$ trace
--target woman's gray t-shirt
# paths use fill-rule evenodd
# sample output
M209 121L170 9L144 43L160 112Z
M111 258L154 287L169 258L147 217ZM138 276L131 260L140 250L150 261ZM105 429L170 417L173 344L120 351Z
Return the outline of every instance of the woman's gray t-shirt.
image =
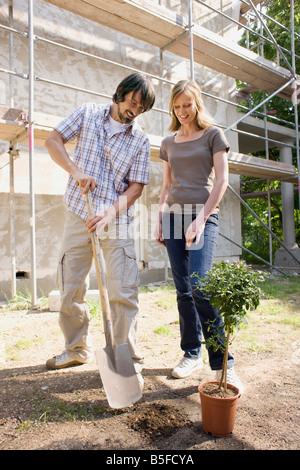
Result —
M214 126L208 129L196 140L185 142L175 142L175 134L167 137L162 140L159 157L169 163L171 171L171 184L166 202L170 206L178 204L182 207L185 205L204 205L213 188L214 180L213 155L217 152L224 150L228 151L230 146L222 130ZM213 213L217 213L219 208L216 208Z

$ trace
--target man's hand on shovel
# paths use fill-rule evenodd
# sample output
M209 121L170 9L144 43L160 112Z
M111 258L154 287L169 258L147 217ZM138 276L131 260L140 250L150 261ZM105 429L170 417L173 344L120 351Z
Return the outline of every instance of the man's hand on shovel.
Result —
M96 183L94 178L80 171L75 175L73 175L73 177L76 181L76 183L82 194L86 194L90 188L91 192L92 191L97 187L97 183Z
M89 216L85 225L86 225L88 232L90 233L97 229L97 233L106 232L107 232L109 224L111 223L112 219L112 218L108 216L108 212L107 211L103 214L99 214L97 213L93 215Z
M81 172L77 175L82 177L76 179L76 184L78 188L82 190L80 194L85 195L90 189L91 193L98 185L93 177L92 177ZM92 233L97 227L98 222L102 221L103 229L105 231L107 231L109 221L104 220L105 218L105 214L88 214L88 218L86 224L85 224L89 233Z

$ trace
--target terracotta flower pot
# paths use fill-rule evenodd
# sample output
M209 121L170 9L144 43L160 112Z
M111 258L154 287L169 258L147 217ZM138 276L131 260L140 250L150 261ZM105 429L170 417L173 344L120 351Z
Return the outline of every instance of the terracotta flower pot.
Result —
M198 389L200 396L202 412L202 425L205 432L210 433L214 436L219 437L225 436L231 434L234 426L237 402L240 395L238 388L228 383L227 387L235 392L234 396L224 397L217 397L208 395L203 392L203 388L208 384L214 384L218 385L218 382L206 382L199 385Z

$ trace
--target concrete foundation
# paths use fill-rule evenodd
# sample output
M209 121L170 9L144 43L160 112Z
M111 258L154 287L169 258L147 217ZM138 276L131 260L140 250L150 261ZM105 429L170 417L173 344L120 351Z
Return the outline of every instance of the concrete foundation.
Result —
M293 254L299 262L297 264L297 261L282 247L275 253L274 265L282 270L288 274L295 272L300 274L300 248L296 243L293 247L289 247L289 249Z

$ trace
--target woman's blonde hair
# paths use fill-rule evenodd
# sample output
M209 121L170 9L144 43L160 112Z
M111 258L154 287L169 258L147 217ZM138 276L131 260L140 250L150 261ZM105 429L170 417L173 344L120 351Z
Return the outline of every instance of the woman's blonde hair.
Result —
M195 81L185 80L181 80L173 87L169 107L169 112L172 119L169 129L171 132L175 132L181 128L181 124L175 114L174 109L174 104L176 99L180 94L184 92L188 97L194 100L197 108L196 122L199 129L207 129L212 127L213 123L213 118L206 112L205 106L203 102L201 90L199 86Z

